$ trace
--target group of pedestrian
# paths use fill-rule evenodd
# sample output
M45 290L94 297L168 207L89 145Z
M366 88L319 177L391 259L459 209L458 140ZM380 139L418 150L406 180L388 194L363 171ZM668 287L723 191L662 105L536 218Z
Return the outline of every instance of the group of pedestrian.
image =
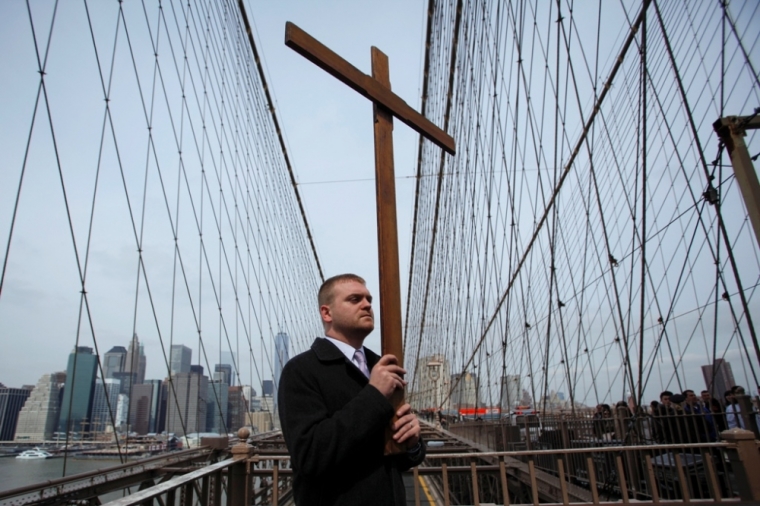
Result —
M723 403L711 395L709 391L702 390L699 396L690 388L677 395L668 390L661 393L659 402L652 401L653 436L661 444L682 444L706 442L714 442L718 440L722 431L734 428L750 429L741 415L741 407L735 396L745 395L744 387L735 386L730 390L725 392Z

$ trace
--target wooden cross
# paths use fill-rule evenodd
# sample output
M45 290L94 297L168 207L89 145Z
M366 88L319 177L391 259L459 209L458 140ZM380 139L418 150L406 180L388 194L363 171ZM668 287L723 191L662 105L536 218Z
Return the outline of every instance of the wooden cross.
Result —
M291 22L286 22L285 44L356 91L373 101L377 217L378 235L381 325L381 340L382 354L391 354L397 357L399 365L403 366L403 355L401 321L401 307L398 244L392 134L394 115L450 154L455 155L455 142L450 136L412 108L391 91L387 56L375 47L371 47L372 76L366 75ZM391 400L396 409L404 403L404 391L399 389ZM393 440L389 439L386 445L386 453L397 453L403 449L393 446Z

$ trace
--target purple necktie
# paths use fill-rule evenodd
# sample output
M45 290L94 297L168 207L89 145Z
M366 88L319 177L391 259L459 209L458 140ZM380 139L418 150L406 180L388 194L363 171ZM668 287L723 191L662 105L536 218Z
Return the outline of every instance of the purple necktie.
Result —
M354 361L361 371L365 375L368 379L370 375L364 354L361 350L356 350L353 357Z

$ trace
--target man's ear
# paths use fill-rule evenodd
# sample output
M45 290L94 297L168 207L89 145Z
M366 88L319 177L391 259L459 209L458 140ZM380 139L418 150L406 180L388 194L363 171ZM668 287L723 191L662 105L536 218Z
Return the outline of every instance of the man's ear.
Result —
M332 321L331 311L329 306L327 305L324 305L320 306L320 314L321 318L324 323L331 323Z

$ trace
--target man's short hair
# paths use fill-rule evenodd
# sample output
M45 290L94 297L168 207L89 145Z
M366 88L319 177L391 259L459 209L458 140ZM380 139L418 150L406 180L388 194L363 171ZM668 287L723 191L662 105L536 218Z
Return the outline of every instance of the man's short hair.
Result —
M685 397L690 393L694 394L694 391L690 389L687 389L682 392L682 396Z
M333 289L336 284L349 281L355 281L360 283L366 285L366 281L361 277L357 275L349 273L334 276L326 280L321 286L318 293L318 300L319 306L328 305L332 303L333 299Z
M701 395L707 393L709 393L709 391L707 390L702 390L701 393Z
M674 394L670 391L662 391L660 395L660 400L662 400L664 396L672 397L673 395Z

